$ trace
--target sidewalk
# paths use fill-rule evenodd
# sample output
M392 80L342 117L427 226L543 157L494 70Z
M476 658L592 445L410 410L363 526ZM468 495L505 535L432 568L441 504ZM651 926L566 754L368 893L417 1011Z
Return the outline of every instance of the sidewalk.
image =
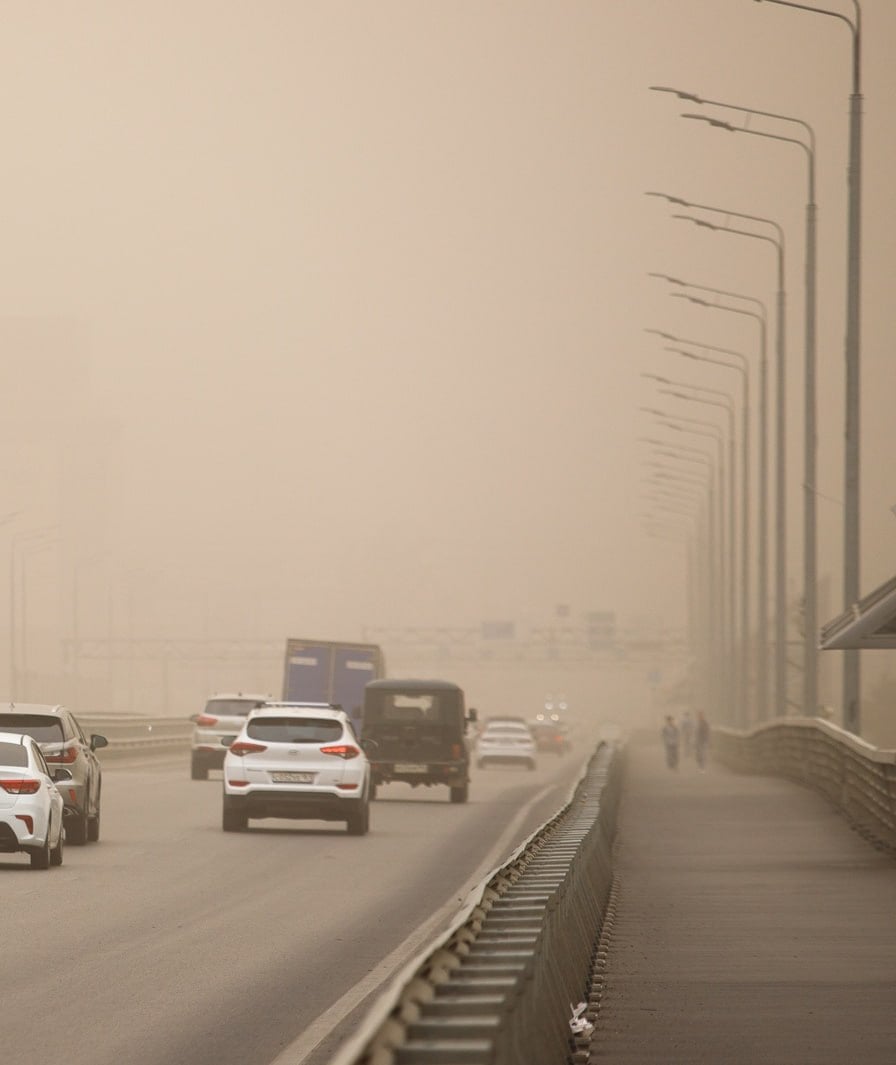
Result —
M896 1061L896 862L856 835L841 816L815 793L779 779L738 775L711 764L703 774L688 760L676 771L666 770L659 741L655 745L630 747L617 846L618 904L603 1001L591 1056L592 1065L894 1065Z

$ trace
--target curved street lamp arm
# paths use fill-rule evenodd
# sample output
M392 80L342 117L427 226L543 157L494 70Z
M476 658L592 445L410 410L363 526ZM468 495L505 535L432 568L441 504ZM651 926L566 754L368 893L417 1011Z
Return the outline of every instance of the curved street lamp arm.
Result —
M858 0L851 0L855 17L854 21L842 13L797 2L793 0L755 0L755 2L766 2L835 18L845 23L851 31L853 44L853 93L859 95L861 91L860 64L861 40L861 10Z
M764 305L757 298L704 285L694 283L659 273L649 272L648 276L665 280L672 284L680 286L684 288L690 288L738 299L756 304L764 309ZM654 330L651 332L658 332Z

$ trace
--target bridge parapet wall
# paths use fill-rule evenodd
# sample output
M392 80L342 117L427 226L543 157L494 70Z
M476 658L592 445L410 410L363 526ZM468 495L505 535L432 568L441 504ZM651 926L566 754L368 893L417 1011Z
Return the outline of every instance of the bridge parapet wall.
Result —
M719 728L714 732L714 750L718 759L736 771L778 775L819 791L844 813L858 831L876 844L896 852L896 751L877 748L835 725L813 718L788 718L766 724L748 732Z

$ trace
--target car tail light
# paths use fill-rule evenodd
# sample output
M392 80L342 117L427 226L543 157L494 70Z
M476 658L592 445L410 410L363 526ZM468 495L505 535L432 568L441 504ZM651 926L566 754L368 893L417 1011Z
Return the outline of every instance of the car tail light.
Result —
M4 779L0 780L0 786L7 792L11 794L21 795L26 794L34 794L38 792L40 788L40 781L36 779L22 778Z
M33 819L30 815L17 814L15 819L21 820L24 824L29 834L33 835L34 830Z
M196 718L195 724L204 727L212 726L218 723L218 718L210 715L202 714Z
M462 755L462 748L460 744L452 744L451 751L452 758L456 760L460 759Z
M319 749L322 754L333 755L348 760L352 759L360 755L361 751L355 746L348 744L340 744L338 745L324 746Z
M358 790L359 784L357 783L344 783L336 785L339 790L344 790L348 791L353 790Z
M61 752L56 754L45 754L45 760L49 763L73 764L76 760L78 755L78 749L74 745L66 748Z
M246 741L236 741L230 746L229 751L234 754L241 756L252 753L259 753L268 749L266 745L259 744Z
M250 781L246 780L236 779L228 779L228 785L235 787L246 787L250 785Z

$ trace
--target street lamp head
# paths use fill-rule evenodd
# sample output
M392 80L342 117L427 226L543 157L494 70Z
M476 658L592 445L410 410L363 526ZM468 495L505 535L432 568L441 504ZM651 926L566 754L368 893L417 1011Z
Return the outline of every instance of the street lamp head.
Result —
M685 286L686 282L670 275L657 272L648 272L648 276L664 280L672 284L681 286Z
M695 94L669 87L659 86L649 86L650 91L655 91L673 94L680 99L699 104L705 102Z
M690 358L696 358L693 354L677 347L667 346L662 350L668 351L673 353L677 353Z
M714 230L719 228L719 227L703 219L688 215L676 214L672 216L675 219L685 220L694 223L695 225Z
M685 293L680 293L676 292L669 295L679 298L683 298L695 304L708 307L708 306L712 306L709 302L701 298Z
M644 195L661 198L674 205L686 207L692 206L689 202L682 199L662 192L652 191L647 191Z
M731 132L735 132L738 128L725 121L707 115L688 113L682 113L681 117L687 119L700 121L704 122L713 127L722 129Z
M674 292L669 294L674 298L683 298L695 304L703 306L710 306L709 302L698 297L682 292Z

